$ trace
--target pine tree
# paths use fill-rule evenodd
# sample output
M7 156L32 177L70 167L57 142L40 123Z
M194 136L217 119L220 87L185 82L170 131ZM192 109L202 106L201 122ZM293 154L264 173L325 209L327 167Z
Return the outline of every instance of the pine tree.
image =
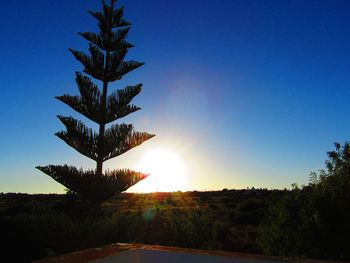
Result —
M132 99L141 92L142 83L112 92L108 95L109 84L120 79L126 74L138 68L144 64L136 61L125 61L128 50L134 46L126 40L131 24L123 19L123 7L114 9L115 0L111 0L109 6L102 0L103 8L102 12L88 11L98 21L99 33L85 32L79 34L89 42L89 55L72 49L68 49L84 67L83 71L86 75L76 71L75 80L81 96L66 95L55 97L100 126L97 133L82 122L72 117L57 116L67 129L54 134L80 153L96 161L96 170L84 171L68 165L59 166L55 165L41 166L36 167L72 191L91 201L101 202L117 193L124 191L147 176L144 174L126 169L103 172L103 162L124 153L154 136L145 132L135 132L131 124L113 124L107 129L106 125L141 109L131 103ZM87 75L102 82L102 93L92 79Z

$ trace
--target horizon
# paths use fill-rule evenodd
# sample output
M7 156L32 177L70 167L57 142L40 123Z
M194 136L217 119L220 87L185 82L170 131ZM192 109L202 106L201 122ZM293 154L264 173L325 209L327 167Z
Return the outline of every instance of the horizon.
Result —
M324 169L328 151L334 150L333 142L348 142L350 131L348 99L350 95L350 19L350 2L342 0L294 1L223 0L217 5L208 0L180 0L175 2L123 0L116 3L123 5L126 19L133 24L127 39L136 46L126 55L128 59L146 62L144 66L126 75L124 79L112 84L109 91L143 82L143 89L133 102L143 109L120 121L135 125L136 130L154 133L156 137L105 163L104 169L129 168L154 173L126 192L168 189L187 191L219 191L225 188L239 190L248 188L289 189L292 183L307 184L310 172ZM82 67L69 52L68 48L86 51L88 44L77 32L96 31L96 21L85 11L101 9L101 1L49 2L37 0L23 3L4 2L0 22L2 40L0 78L3 85L0 107L0 118L3 124L0 130L0 192L23 193L64 193L65 187L33 167L38 165L67 164L94 170L95 163L68 146L53 134L63 128L56 115L74 116L96 130L94 124L53 97L65 94L79 94L74 79L74 71L82 71Z

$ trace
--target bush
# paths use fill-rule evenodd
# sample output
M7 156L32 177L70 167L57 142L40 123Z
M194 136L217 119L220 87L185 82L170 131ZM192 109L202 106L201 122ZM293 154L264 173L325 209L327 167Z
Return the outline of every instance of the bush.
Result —
M265 253L274 255L308 257L325 259L346 260L350 260L350 244L347 239L350 235L350 146L348 142L342 147L336 142L334 151L328 153L329 158L326 162L326 170L323 170L318 174L312 172L309 185L301 188L294 185L292 190L286 191L284 196L274 199L260 228L259 237L259 243Z

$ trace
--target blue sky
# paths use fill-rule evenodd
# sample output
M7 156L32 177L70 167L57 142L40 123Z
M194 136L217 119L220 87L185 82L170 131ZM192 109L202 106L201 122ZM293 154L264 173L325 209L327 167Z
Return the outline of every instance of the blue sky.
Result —
M128 38L135 46L128 54L128 58L146 62L145 66L128 74L120 83L113 84L113 89L142 82L145 88L134 101L142 110L122 120L134 124L136 129L153 133L157 136L143 145L106 163L106 168L133 167L146 151L159 147L171 149L181 157L187 168L188 184L183 190L257 187L278 188L289 187L292 182L307 183L309 173L323 168L327 150L332 150L334 141L345 142L350 136L349 108L350 88L350 2L338 0L321 1L253 0L179 0L175 1L155 0L124 0L119 2L125 6L125 16L133 25ZM56 115L71 115L95 126L53 97L64 93L77 94L73 72L83 69L67 49L87 50L87 44L76 32L96 31L96 22L85 10L100 10L100 1L53 1L5 1L0 11L1 48L0 78L1 84L0 111L0 192L61 192L64 188L33 167L40 165L65 163L92 169L95 163L76 152L52 134L63 128Z

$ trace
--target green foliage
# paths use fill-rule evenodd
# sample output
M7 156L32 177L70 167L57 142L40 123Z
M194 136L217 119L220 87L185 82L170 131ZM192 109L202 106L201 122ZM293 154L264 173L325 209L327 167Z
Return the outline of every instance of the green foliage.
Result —
M148 210L141 210L137 213L123 214L118 212L109 217L102 216L98 217L90 216L82 218L73 217L51 208L34 208L28 213L18 215L5 223L7 235L2 232L2 237L21 237L20 242L16 239L11 240L7 239L9 250L13 252L15 246L21 249L11 257L16 262L21 261L25 262L31 260L38 259L47 256L55 255L116 242L130 242L169 245L176 246L208 249L213 247L215 235L213 235L212 223L213 219L210 212L193 211L189 210L181 213L174 213L170 211L163 211L155 209L152 217L144 217Z
M293 189L275 199L269 209L266 217L261 227L259 242L266 254L289 256L300 256L327 259L350 260L350 244L348 240L350 233L350 146L347 141L342 148L339 143L335 143L335 150L328 153L329 158L326 162L326 170L322 170L319 174L312 173L310 177L311 180L308 186L300 188L295 185Z
M251 252L259 252L255 242L257 233L257 225L242 221L240 223L234 222L230 216L234 211L235 217L239 218L242 207L245 213L258 213L263 207L263 200L267 200L268 195L264 196L246 195L247 191L235 191L229 190L225 192L203 192L134 194L124 193L104 203L101 208L98 204L94 206L70 191L70 195L44 195L10 194L0 195L0 234L6 242L3 257L10 256L14 262L26 262L45 257L103 245L118 242L154 244L193 248ZM228 207L225 203L236 203L235 209ZM201 196L206 196L206 202L201 201Z
M136 132L131 124L114 124L106 129L106 125L141 109L131 103L134 97L140 93L142 84L127 87L123 89L112 91L108 96L108 88L110 83L120 79L126 74L138 68L144 64L133 60L125 61L128 49L134 46L127 42L126 38L131 24L123 19L123 7L115 9L113 4L117 1L111 0L109 6L102 0L103 8L102 12L88 12L98 20L99 33L88 32L78 33L89 42L89 55L77 50L69 49L72 54L84 67L83 72L102 82L102 93L97 85L92 82L91 78L76 71L76 82L80 95L73 96L66 94L55 97L100 126L97 133L82 122L72 117L57 116L67 129L54 134L80 153L96 161L96 170L84 172L73 167L52 165L36 167L70 189L91 201L100 202L124 190L146 177L144 174L128 170L119 170L103 173L103 162L120 155L141 144L154 136L145 132Z

